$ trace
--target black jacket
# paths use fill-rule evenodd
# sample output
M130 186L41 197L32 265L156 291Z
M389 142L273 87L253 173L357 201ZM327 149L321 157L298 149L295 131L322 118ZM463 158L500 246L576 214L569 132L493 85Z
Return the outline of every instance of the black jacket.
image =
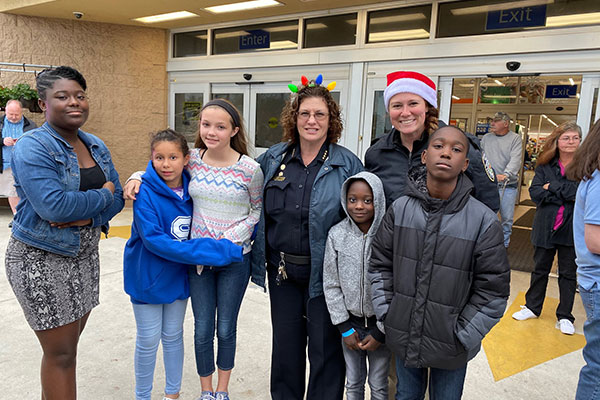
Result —
M551 249L558 245L573 246L573 212L578 183L568 179L560 174L560 167L556 156L549 164L539 165L535 170L535 174L529 190L531 198L536 204L537 208L534 219L531 238L533 246ZM557 213L560 207L564 205L563 222L556 231L553 229ZM549 182L548 191L542 187Z
M392 131L382 137L368 149L365 155L365 170L374 173L382 180L386 197L386 203L389 207L394 201L405 193L407 172L413 167L421 165L421 153L427 146L429 135L424 133L422 139L414 141L412 154L402 145L397 132L393 127ZM466 134L470 142L468 157L470 161L466 174L474 184L475 188L473 195L495 212L499 211L500 203L495 174L489 165L483 157L478 138L472 135ZM440 126L446 125L440 121Z
M23 117L24 123L23 128L23 132L26 132L30 130L37 128L37 125L32 121L31 121L24 116ZM0 173L3 172L3 160L1 148L5 146L3 140L0 140ZM5 119L5 115L0 116L0 134L2 130L3 128Z
M378 320L384 322L387 346L403 361L406 367L455 369L464 365L478 353L482 339L503 315L509 294L510 272L501 226L495 213L470 195L473 184L461 173L456 188L448 200L433 199L428 194L422 178L419 190L412 169L407 184L407 194L394 202L387 212L373 242L369 269L374 309Z

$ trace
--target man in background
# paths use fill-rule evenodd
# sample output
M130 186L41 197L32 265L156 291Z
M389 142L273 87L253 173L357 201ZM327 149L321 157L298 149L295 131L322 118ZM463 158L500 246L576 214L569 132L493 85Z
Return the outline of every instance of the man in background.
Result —
M513 224L515 200L516 200L519 175L521 168L523 158L522 153L522 141L520 136L509 129L510 117L505 112L498 112L494 115L491 125L491 133L486 134L480 142L485 154L496 174L500 199L500 214L504 240L504 246L508 249Z
M0 129L2 133L2 140L0 143L1 150L0 155L0 196L7 196L13 215L16 213L16 207L19 201L14 185L14 181L10 164L11 160L13 146L24 132L37 128L35 123L24 117L21 103L17 100L9 100L6 105L5 110L5 115L0 118ZM12 220L8 225L12 228Z

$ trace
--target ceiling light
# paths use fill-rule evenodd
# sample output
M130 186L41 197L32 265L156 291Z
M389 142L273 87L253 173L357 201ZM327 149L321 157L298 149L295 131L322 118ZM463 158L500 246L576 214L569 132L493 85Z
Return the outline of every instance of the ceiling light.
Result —
M453 95L452 94L452 98L456 100L460 100L460 97Z
M569 81L572 86L575 85L574 80L571 78L569 78Z
M179 12L174 12L144 17L136 18L132 20L145 23L156 23L171 20L187 18L192 17L196 17L199 15L186 11L177 11Z
M496 79L495 78L494 82L501 86L504 86L504 84L500 81Z
M204 8L204 10L208 11L212 13L224 13L241 11L246 10L250 10L260 8L282 5L283 4L275 0L253 0L243 2L226 4L222 5Z
M546 22L546 27L556 27L572 25L595 24L600 23L600 12L595 12L593 13L587 13L558 16L547 17Z
M370 33L368 40L370 42L375 42L388 41L399 40L412 39L429 38L430 35L429 32L424 29L412 29L408 30L403 30L382 32Z
M270 45L269 49L282 49L297 48L298 44L292 41L288 40L284 40L280 41L274 41L270 43Z
M426 19L425 13L412 13L408 14L393 16L377 17L373 17L369 19L369 24L377 24L392 23L399 22L412 21Z
M479 6L450 9L451 14L456 16L474 14L485 13L493 11L497 11L510 9L515 8L522 8L527 7L554 3L554 0L530 0L526 1L516 1L504 3L485 6Z

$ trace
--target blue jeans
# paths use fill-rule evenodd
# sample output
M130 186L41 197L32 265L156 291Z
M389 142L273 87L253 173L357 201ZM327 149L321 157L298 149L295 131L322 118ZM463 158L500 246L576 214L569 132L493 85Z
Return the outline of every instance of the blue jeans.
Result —
M397 356L396 366L397 384L396 400L423 400L428 386L429 386L429 400L460 400L462 395L467 366L467 364L463 367L453 370L447 370L435 368L408 368L403 365L403 360Z
M237 320L243 297L249 281L250 273L250 252L244 256L242 262L220 267L204 266L202 273L198 276L195 266L190 269L189 277L190 283L190 292L195 322L195 331L194 338L197 372L202 377L211 376L215 370L214 352L215 318L218 342L217 365L219 369L227 371L233 369L236 347Z
M581 370L576 395L576 400L596 400L600 399L600 287L597 283L590 291L586 290L580 287L579 290L587 317L584 327L584 332L586 344L583 350L583 356L586 364Z
M507 187L503 190L501 186L498 187L500 199L500 209L501 223L503 231L504 242L504 246L508 248L512 231L512 227L513 223L514 215L515 202L517 194L517 188L511 187Z
M344 344L342 339L342 346L346 367L346 388L347 400L364 400L365 382L368 374L368 382L371 392L371 400L388 400L388 373L391 354L385 344L381 344L375 351L351 350ZM367 336L368 332L356 329L361 340ZM368 361L368 373L367 371L367 359Z
M169 304L132 304L137 327L136 347L134 359L136 384L135 391L136 400L150 400L151 396L154 371L158 346L162 338L164 364L166 379L165 394L178 394L181 387L184 355L183 332L183 323L188 301L189 300L177 300Z

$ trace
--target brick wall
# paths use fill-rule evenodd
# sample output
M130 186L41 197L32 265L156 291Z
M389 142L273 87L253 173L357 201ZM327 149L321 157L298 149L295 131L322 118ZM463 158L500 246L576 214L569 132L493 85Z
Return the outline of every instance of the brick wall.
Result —
M52 19L22 16L0 13L0 62L7 62L52 65L67 65L78 69L84 76L87 82L90 101L90 117L82 129L100 137L110 149L122 182L134 171L145 168L149 155L148 133L167 127L167 79L166 68L168 41L167 30L61 19ZM34 74L2 72L0 76L0 86L11 86L17 83L26 83L35 88ZM44 120L43 114L35 114L25 111L25 115L40 125Z

